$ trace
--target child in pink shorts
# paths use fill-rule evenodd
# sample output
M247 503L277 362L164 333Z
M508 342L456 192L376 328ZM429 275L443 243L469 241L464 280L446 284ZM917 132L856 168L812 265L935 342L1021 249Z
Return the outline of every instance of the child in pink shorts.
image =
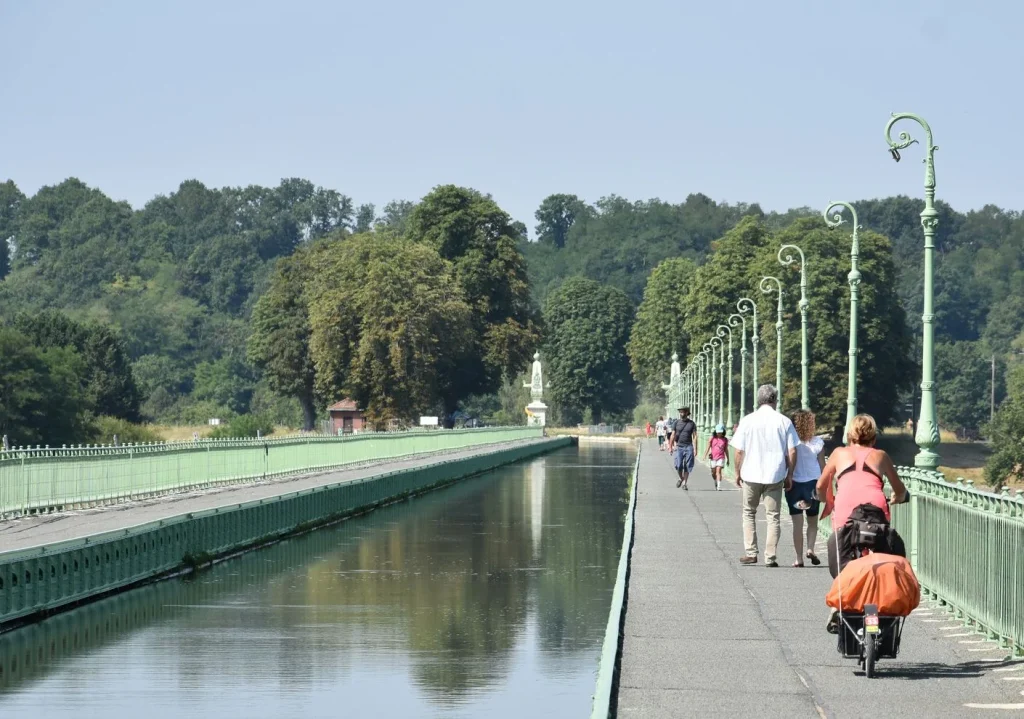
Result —
M723 468L729 464L728 451L728 440L725 435L725 426L719 423L715 428L714 433L705 452L704 459L707 460L710 454L712 476L715 482L716 490L720 491L723 471Z

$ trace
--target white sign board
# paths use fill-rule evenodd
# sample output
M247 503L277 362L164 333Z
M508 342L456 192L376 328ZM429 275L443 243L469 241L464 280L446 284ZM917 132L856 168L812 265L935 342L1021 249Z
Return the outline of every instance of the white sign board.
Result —
M439 423L439 418L435 416L431 417L420 416L420 426L437 426Z
M222 423L220 418L210 418L208 421L208 425L213 426L218 426Z

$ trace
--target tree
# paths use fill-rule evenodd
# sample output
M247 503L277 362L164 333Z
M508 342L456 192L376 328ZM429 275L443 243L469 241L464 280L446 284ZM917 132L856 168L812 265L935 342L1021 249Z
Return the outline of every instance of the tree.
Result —
M686 301L686 291L697 268L693 262L684 258L673 258L662 261L654 270L648 279L644 292L644 298L638 309L627 349L634 378L650 396L660 396L662 385L667 379L667 372L672 354L677 352L682 362L690 355L689 338L684 329L684 320L688 312Z
M471 189L448 185L436 187L410 213L407 235L414 241L428 245L451 264L454 277L471 309L472 331L466 349L466 358L458 373L445 376L441 396L446 415L451 414L461 399L470 395L496 391L503 375L521 372L539 343L538 317L531 303L525 263L518 246L526 228L511 219L491 198Z
M552 397L561 407L564 415L578 419L588 410L596 423L610 415L623 413L632 407L635 395L626 348L633 317L632 303L622 291L582 278L570 278L548 297L544 312L546 331L545 354L547 358Z
M382 215L378 218L377 223L389 229L395 234L400 235L404 235L407 227L409 217L416 204L405 200L394 200L385 204Z
M68 348L75 352L81 368L79 375L82 389L81 396L89 410L95 414L121 418L133 422L140 420L141 393L135 381L127 349L118 332L109 326L95 323L82 324L59 312L47 311L35 315L21 314L14 319L14 326L40 348Z
M570 230L574 223L577 215L586 211L585 205L576 195L564 194L553 194L544 199L535 213L535 217L538 223L535 229L538 237L538 242L550 244L560 249L564 247Z
M193 383L192 397L200 402L204 401L212 403L233 413L242 414L248 412L255 382L249 370L240 360L228 357L223 357L213 362L202 362L196 368Z
M761 276L752 270L753 264L764 248L777 246L771 239L766 228L756 217L746 217L719 239L711 243L712 252L707 261L693 274L685 300L684 331L692 343L689 355L679 358L684 365L714 334L718 325L726 323L729 316L737 311L736 304L741 297L749 297L762 306L761 295L756 286Z
M965 429L978 429L989 421L991 408L991 352L982 343L962 341L949 343L940 342L935 345L935 372L937 413L941 425L954 430Z
M313 430L316 417L314 390L315 374L309 348L310 329L307 304L304 293L310 270L306 262L309 252L301 252L278 261L270 288L256 303L251 320L251 333L248 343L249 360L261 369L272 390L280 394L296 398L302 407L304 429Z
M992 486L1002 486L1011 479L1024 480L1024 364L1012 367L1007 381L1008 397L1000 406L988 430L994 451L986 463L985 472L986 481Z
M11 268L10 261L10 243L16 234L17 221L21 205L26 199L24 195L13 181L9 180L0 184L0 280L6 277Z
M81 441L83 436L88 434L88 421L85 402L82 398L80 376L84 369L81 360L73 349L63 347L39 348L33 345L29 337L11 328L0 328L0 435L6 435L12 445L57 445Z
M391 419L407 420L443 401L445 388L457 383L457 377L470 359L465 355L473 345L471 313L449 263L441 258L433 248L382 232L364 234L324 247L309 286L310 350L318 393L327 397L353 396L364 409L370 422L379 426Z
M760 382L774 382L776 349L776 294L764 295L757 289L761 276L771 275L781 278L784 287L783 408L787 411L799 406L801 369L800 364L799 265L780 266L777 256L779 246L792 243L803 249L808 262L809 338L809 391L811 406L818 416L819 428L845 424L848 367L849 323L849 236L846 229L829 230L820 218L804 218L796 221L759 250L757 259L750 264L744 285L759 304L760 358ZM896 417L899 391L909 387L915 375L915 364L909 354L910 341L905 315L897 295L896 269L889 240L875 232L860 231L859 269L861 273L858 340L858 410L872 415L884 427Z
M371 203L366 203L359 206L356 212L355 225L354 229L355 233L364 233L370 231L374 225L375 217L375 206Z

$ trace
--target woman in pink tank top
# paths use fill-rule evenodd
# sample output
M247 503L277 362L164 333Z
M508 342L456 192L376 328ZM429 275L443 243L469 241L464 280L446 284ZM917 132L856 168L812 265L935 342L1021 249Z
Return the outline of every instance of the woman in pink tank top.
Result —
M902 503L906 496L906 489L887 453L874 447L877 436L877 425L870 415L861 414L852 420L847 436L848 446L837 448L831 455L816 485L817 496L826 500L822 518L833 512L833 528L837 530L844 525L852 512L859 505L870 504L882 509L887 520L891 518L888 502L883 491L884 479L888 480L893 492L893 503ZM830 538L830 568L836 575L832 556L835 531Z

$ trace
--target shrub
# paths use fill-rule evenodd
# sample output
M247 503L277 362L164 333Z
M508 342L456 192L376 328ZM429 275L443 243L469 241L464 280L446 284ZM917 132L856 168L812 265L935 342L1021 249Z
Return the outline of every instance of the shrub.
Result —
M162 441L162 437L147 425L132 423L124 419L107 416L100 416L93 421L94 432L93 436L95 441L102 444L113 444L113 439L116 434L120 444L155 442Z
M215 438L251 438L259 435L266 436L272 433L274 428L273 422L266 415L258 414L237 415L228 423L217 426L208 437Z

